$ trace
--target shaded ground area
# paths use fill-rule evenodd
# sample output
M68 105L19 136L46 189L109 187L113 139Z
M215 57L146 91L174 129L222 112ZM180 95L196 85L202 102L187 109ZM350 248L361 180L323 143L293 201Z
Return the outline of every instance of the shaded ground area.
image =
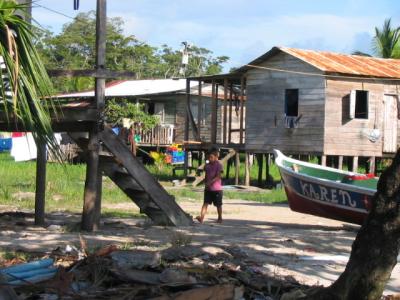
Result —
M152 226L144 219L105 219L102 230L93 234L82 234L89 247L100 247L101 245L118 244L128 248L134 247L147 250L160 250L178 244L189 244L213 251L213 247L238 247L264 272L284 278L292 277L301 283L309 285L321 284L328 285L344 270L358 226L293 212L285 205L272 205L236 200L226 200L224 207L224 224L217 224L215 208L211 207L205 223L183 228L171 228ZM58 247L65 248L66 245L79 245L79 235L77 223L80 219L80 215L54 214L48 216L48 221L51 226L46 229L32 226L33 222L32 215L3 213L0 217L0 245L1 249L49 252ZM386 294L400 293L400 268L396 266L385 292ZM201 202L185 202L181 204L186 211L194 215L200 210ZM6 207L0 207L1 211L11 211ZM122 210L130 204L124 204Z

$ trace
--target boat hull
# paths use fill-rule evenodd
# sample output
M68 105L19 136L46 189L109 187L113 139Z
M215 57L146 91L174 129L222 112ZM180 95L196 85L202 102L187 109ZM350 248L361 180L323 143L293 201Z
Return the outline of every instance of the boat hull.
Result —
M371 189L366 189L340 182L303 174L289 167L285 167L282 162L277 162L280 171L282 180L287 196L290 208L294 211L342 221L361 225L367 216L371 206L373 196L376 192ZM298 160L298 164L303 163ZM310 163L306 165L310 168Z
M330 206L312 201L306 197L302 196L297 193L292 189L285 186L285 190L287 195L290 209L296 212L314 215L320 217L322 217L361 225L366 217L368 212L360 212L349 210L345 208L340 207Z

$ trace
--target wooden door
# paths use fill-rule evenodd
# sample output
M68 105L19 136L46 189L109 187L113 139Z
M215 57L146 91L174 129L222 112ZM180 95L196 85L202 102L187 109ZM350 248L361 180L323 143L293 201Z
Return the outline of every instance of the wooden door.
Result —
M391 95L384 95L384 108L383 131L383 152L390 153L395 153L397 149L397 114L398 116L397 101L398 101L397 96Z

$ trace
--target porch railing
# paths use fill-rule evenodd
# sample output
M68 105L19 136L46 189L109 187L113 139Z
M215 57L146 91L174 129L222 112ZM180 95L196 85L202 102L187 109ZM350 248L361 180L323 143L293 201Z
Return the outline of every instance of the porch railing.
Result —
M139 138L138 145L169 145L173 144L174 140L174 125L170 124L160 124L150 130L145 130L136 124L135 129L135 135Z

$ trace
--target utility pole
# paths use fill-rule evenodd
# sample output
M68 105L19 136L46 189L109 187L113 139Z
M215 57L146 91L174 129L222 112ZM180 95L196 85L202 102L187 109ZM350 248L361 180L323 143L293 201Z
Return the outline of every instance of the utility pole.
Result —
M100 151L99 132L105 124L102 124L102 116L104 112L105 100L105 77L100 77L99 73L105 69L106 39L106 0L97 0L96 21L96 68L95 91L96 107L100 116L100 120L92 125L93 126L89 134L88 155L85 186L83 210L81 228L86 231L90 231L97 230L100 222L101 200L102 178L99 166L99 155Z

